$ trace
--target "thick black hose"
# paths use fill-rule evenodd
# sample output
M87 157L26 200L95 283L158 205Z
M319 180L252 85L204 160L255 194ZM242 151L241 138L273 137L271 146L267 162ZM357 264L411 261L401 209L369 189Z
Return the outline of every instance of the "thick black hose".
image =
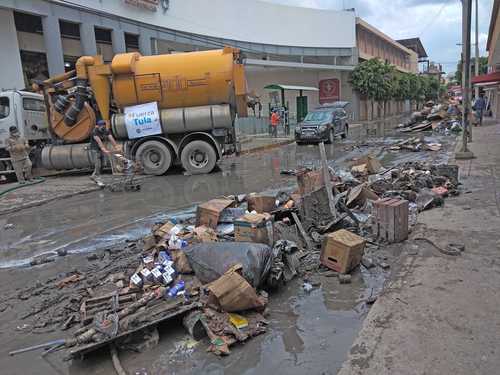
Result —
M77 89L75 97L75 101L72 105L66 112L64 117L64 121L66 125L71 126L75 124L79 113L80 113L87 99L87 80L83 79L78 79L76 83L77 83Z
M63 115L66 108L69 103L69 97L72 95L57 95L54 102L54 108L56 111L57 112Z

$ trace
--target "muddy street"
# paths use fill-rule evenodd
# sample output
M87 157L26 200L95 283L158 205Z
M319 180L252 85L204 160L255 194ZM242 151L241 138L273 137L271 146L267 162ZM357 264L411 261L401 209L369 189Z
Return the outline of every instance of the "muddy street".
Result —
M0 269L27 265L32 257L64 250L70 253L86 252L105 248L119 241L138 238L146 233L153 223L168 216L192 215L196 204L215 197L231 194L244 194L256 191L291 189L295 186L295 178L280 174L280 171L294 169L299 166L319 167L319 149L314 145L297 146L293 144L267 152L226 159L220 165L220 171L206 175L184 176L178 171L145 180L140 193L113 193L103 190L54 201L48 204L26 209L0 217ZM380 159L385 167L389 167L401 162L413 160L424 160L428 153L388 152L386 147L406 137L389 138L371 138L363 142L340 142L326 146L330 166L337 168L345 166L347 161L366 154L371 154ZM3 229L6 224L13 224L13 228L8 230ZM443 137L440 142L449 142L449 138ZM438 158L441 156L429 154Z
M270 151L228 159L221 163L220 171L209 175L187 176L173 173L166 176L146 179L139 193L112 193L105 191L91 192L6 215L1 218L1 292L11 300L4 300L0 329L4 344L0 364L10 374L107 374L113 371L107 349L91 355L82 361L65 362L61 352L42 359L37 351L9 358L6 353L12 349L60 338L60 330L33 329L34 322L21 318L32 301L12 303L16 293L30 285L39 285L55 276L103 262L113 262L106 250L147 234L154 223L170 217L193 217L196 204L218 196L263 191L294 190L297 178L279 172L303 166L319 167L319 148L314 145L297 146L293 144ZM304 291L302 278L297 278L270 296L268 310L268 332L232 349L231 355L220 359L205 351L206 345L204 341L193 346L178 319L159 325L160 340L158 345L145 353L121 352L123 366L133 373L159 374L164 373L189 374L193 373L230 374L280 373L299 374L304 372L334 374L339 370L368 310L367 297L380 290L390 271L377 268L363 271L355 270L351 284L340 285L338 279L320 275L312 291ZM326 146L329 162L334 169L344 168L351 159L370 154L377 157L386 168L411 160L431 160L446 163L453 141L450 137L427 138L444 144L440 152L389 152L388 147L406 137L371 138L361 142L339 142ZM54 262L34 267L27 267L32 257L42 254L55 254L62 249L69 253L64 257L55 256ZM400 253L398 246L387 249L387 261L392 262ZM89 253L105 254L98 260L90 260ZM13 228L5 229L5 224L13 224Z

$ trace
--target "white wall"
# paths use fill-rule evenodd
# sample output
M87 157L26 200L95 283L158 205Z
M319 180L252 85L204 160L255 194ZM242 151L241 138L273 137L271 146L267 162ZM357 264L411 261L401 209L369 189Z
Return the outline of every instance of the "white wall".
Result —
M170 0L170 9L164 13L161 7L155 12L138 8L128 4L121 0L73 0L72 3L149 24L192 33L241 41L287 46L355 48L355 17L354 12L324 10L294 7L268 3L257 0Z
M0 45L2 50L0 54L0 65L1 69L0 74L0 89L7 89L11 88L20 89L24 88L24 79L21 64L19 48L13 15L12 11L0 9Z

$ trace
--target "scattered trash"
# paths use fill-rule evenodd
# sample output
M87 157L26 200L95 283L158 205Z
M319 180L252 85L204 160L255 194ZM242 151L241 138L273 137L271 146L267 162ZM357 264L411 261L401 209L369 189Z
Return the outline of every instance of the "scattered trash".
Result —
M234 313L230 313L229 316L230 322L238 329L242 329L248 327L248 320L242 316Z
M312 285L309 283L305 282L303 285L303 287L304 291L309 292L313 289L313 285Z
M5 224L4 227L5 230L13 229L15 228L14 225L15 224L9 223L7 224Z

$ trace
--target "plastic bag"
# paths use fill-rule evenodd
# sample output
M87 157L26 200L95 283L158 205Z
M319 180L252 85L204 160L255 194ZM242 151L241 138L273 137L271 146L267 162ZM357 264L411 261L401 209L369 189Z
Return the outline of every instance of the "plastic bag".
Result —
M184 251L194 272L197 277L203 284L211 282L217 279L233 266L239 263L242 265L242 275L252 286L256 288L263 285L271 267L272 261L272 249L267 245L258 243L238 242L213 242L196 244L185 249Z

